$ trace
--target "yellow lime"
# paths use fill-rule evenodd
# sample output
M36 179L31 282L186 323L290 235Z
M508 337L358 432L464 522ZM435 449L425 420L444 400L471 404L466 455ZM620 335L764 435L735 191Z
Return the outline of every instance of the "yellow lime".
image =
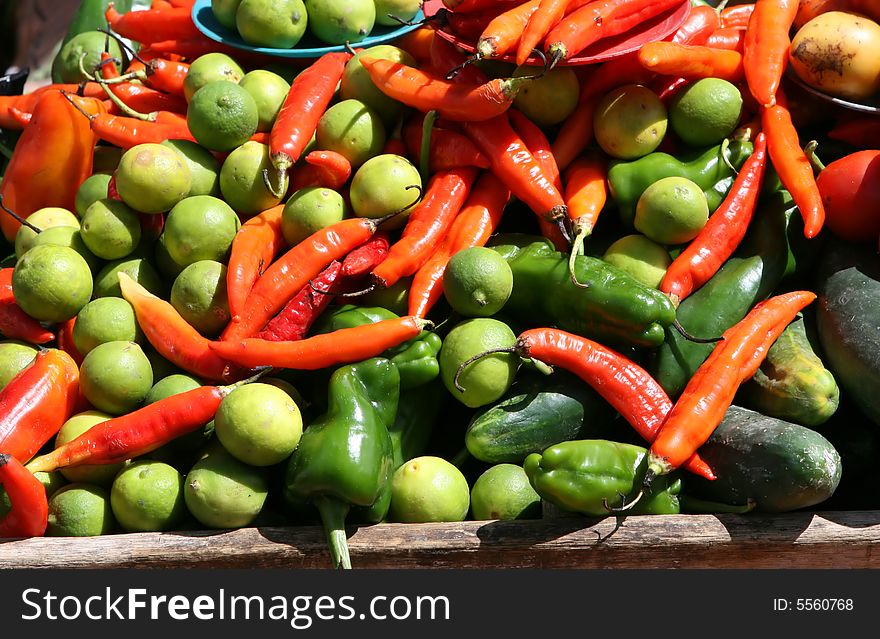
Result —
M227 54L216 52L201 55L192 61L184 82L184 94L187 101L191 100L196 91L210 82L220 80L238 83L246 73L239 63Z
M664 138L666 133L668 120L666 107L654 92L641 85L625 85L606 94L596 106L594 117L594 128L596 141L607 154L615 158L629 160L644 156L656 150Z
M643 235L637 234L631 234L618 239L607 248L602 258L607 262L630 274L647 286L655 288L660 284L672 260L666 248Z
M153 384L152 365L138 343L123 341L114 341L101 344L92 349L84 358L80 368L80 384L82 392L86 399L97 409L115 416L122 415L135 409L141 405Z
M175 150L159 144L145 143L130 148L123 155L116 173L116 188L121 199L134 210L142 213L155 214L168 211L187 195L192 185L192 176L187 163Z
M204 336L215 337L226 326L230 318L226 288L226 266L213 260L202 260L186 266L175 279L171 289L170 302L186 321Z
M26 218L29 223L42 231L58 226L80 227L80 221L75 214L63 208L57 207L46 207L36 211ZM15 254L17 259L21 258L28 249L32 247L38 233L26 225L21 225L15 234Z
M110 493L111 507L115 518L122 528L129 532L156 532L172 530L181 522L186 514L183 492L183 476L174 467L162 462L150 460L138 460L121 470L113 481Z
M514 106L540 127L550 127L561 123L573 112L577 105L580 93L580 82L572 69L559 67L552 70L521 87L514 100ZM517 68L512 77L520 77L532 75L539 70L535 67L524 66Z
M709 211L706 196L697 184L685 178L677 177L668 177L657 181L647 188L640 197L637 203L634 224L635 228L649 238L660 244L671 245L687 242L694 238L708 221Z
M522 467L514 464L503 463L492 466L481 474L475 481L471 490L471 508L473 520L504 520L541 518L541 499L530 483Z
M443 458L434 456L420 456L407 461L393 473L391 483L391 499L389 511L389 520L397 522L414 523L463 521L467 515L470 504L470 489L466 479L459 469Z
M241 0L237 10L235 24L243 40L249 44L258 47L286 49L295 47L306 32L309 17L302 0Z

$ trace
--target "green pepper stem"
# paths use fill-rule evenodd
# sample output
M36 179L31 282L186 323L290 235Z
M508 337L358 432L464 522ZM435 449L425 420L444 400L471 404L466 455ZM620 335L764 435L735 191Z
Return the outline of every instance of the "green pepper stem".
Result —
M419 168L423 183L427 183L430 177L430 153L433 129L439 115L436 110L431 110L426 113L423 120L420 150L420 166Z
M319 512L325 532L334 568L348 569L352 568L345 527L345 520L350 509L350 505L339 499L325 495L321 495L312 500Z
M826 168L824 163L819 158L816 153L818 146L818 142L815 140L811 140L804 148L804 152L808 159L815 173L820 173Z
M586 289L590 287L590 283L581 283L577 278L575 267L577 257L584 254L584 243L588 233L586 229L580 228L573 238L569 258L569 273L571 282L577 287Z
M287 170L287 167L276 167L275 175L277 176L278 186L273 185L269 177L269 171L267 167L262 170L262 177L264 185L270 193L277 198L283 198L285 193L282 187Z

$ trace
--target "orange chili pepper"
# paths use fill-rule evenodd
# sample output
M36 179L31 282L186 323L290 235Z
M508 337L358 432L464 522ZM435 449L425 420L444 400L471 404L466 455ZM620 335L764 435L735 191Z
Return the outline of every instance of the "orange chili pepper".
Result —
M57 348L65 352L73 359L77 366L81 365L83 360L83 356L76 347L73 340L73 331L76 320L76 315L61 324L58 328L57 343Z
M511 51L517 46L521 36L531 17L537 10L541 4L541 0L530 0L504 11L491 20L482 33L476 44L475 58L495 58L506 54Z
M722 28L746 28L748 24L755 7L755 3L749 3L723 8L719 15ZM802 0L802 5L810 0Z
M55 335L44 327L36 320L23 311L15 301L12 288L12 276L14 269L11 267L0 269L0 333L8 339L21 340L33 344L44 344L54 339Z
M720 20L719 13L714 8L704 5L699 5L691 8L686 19L672 37L672 42L683 44L700 45L705 44L711 34L720 27Z
M736 51L697 45L685 45L664 41L658 41L644 44L638 53L639 59L645 68L658 74L675 76L693 80L708 78L719 78L734 83L739 82L744 76L743 55Z
M337 190L342 188L351 176L352 168L350 161L344 156L336 152L328 150L311 151L304 159L306 163L292 174L290 186L290 193L303 188L319 186Z
M538 7L529 17L520 37L515 59L518 65L523 65L532 54L534 49L539 46L550 31L563 17L571 4L570 0L540 0Z
M48 502L45 488L40 480L11 455L0 452L0 484L9 498L12 508L0 521L0 538L26 538L43 536L48 523Z
M791 41L789 35L798 7L798 0L757 0L746 30L743 52L744 71L749 90L760 105L770 108L776 104L776 95L783 73L788 62Z
M742 53L744 48L745 32L745 28L733 28L726 27L715 30L709 37L705 44L706 46L718 49L723 49L736 51Z
M130 11L122 14L116 11L112 2L108 4L104 15L110 28L117 34L132 41L147 44L160 41L183 39L201 36L200 32L193 22L191 14L191 8L184 7L156 10Z
M434 29L427 27L421 27L406 34L395 41L395 45L408 53L421 65L430 62L431 58L431 48L435 40L441 40L442 38L436 37Z
M590 235L607 200L607 163L598 153L582 156L573 162L566 171L564 177L564 196L568 211L572 234L570 274L574 279L574 255L583 254L583 246L586 239Z

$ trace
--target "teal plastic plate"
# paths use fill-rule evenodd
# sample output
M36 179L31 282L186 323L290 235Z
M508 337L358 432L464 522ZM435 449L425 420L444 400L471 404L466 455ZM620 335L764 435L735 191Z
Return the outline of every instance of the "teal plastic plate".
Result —
M258 47L247 44L238 33L222 26L215 18L211 9L211 0L197 0L194 5L192 14L195 25L205 36L215 41L243 50L283 58L317 58L329 52L338 52L346 50L345 45L330 46L321 42L307 31L296 47L290 49ZM423 20L424 15L421 10L411 21L416 24L391 27L376 25L368 37L360 41L351 43L351 47L362 48L388 43L418 28L419 22Z

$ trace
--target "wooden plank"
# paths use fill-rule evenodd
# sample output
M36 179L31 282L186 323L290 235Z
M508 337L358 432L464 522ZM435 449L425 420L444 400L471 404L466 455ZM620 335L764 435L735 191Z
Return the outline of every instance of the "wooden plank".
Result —
M880 568L880 516L880 510L769 515L719 515L633 516L621 520L569 518L513 522L468 522L427 524L383 524L352 529L349 540L353 565L359 568ZM121 534L90 538L40 538L0 542L0 568L256 568L325 568L330 566L323 533L319 527L281 527L208 532Z

